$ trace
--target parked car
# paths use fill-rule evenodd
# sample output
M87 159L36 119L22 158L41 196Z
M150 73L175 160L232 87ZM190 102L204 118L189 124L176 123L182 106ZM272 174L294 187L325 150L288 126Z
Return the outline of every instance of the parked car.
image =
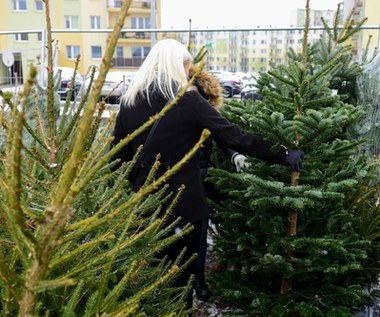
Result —
M60 72L60 84L58 90L58 95L59 93L61 99L66 99L71 88L71 84L74 73L74 68L66 67L55 67L53 71L54 71L54 75L58 75L58 77ZM74 87L71 94L71 100L74 100L78 94L83 83L83 78L77 71L74 82Z
M241 94L241 100L248 99L253 101L254 102L262 99L257 90L257 89L254 84L250 83L252 84L248 84L242 89Z
M243 82L240 78L239 76L232 72L222 71L210 70L209 72L215 77L218 79L223 89L223 96L226 98L231 98L235 95L237 95L241 93L241 89L243 88Z
M221 85L223 88L223 96L226 98L231 98L235 95L237 95L241 93L242 87L242 83L240 80L232 78L220 78L219 80Z
M106 78L101 91L101 99L105 98L106 102L115 104L119 103L121 96L124 94L128 87L129 83L124 74L126 72L121 72L117 71L113 72L112 71L107 73Z
M118 104L122 95L125 93L128 88L130 83L133 79L136 73L133 72L109 71L106 76L105 81L101 90L99 100L105 99L106 103L114 104ZM85 86L87 87L89 80L89 75L86 75L86 82ZM98 71L96 71L94 76L94 80L96 80L98 76Z

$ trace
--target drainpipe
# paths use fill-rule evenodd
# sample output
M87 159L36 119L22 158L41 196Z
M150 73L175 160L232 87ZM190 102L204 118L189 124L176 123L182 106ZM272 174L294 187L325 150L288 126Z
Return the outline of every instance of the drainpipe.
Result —
M150 15L151 21L151 27L152 29L156 29L156 0L151 0L151 17ZM151 47L153 47L155 45L156 41L156 32L151 32Z
M47 73L46 66L46 60L45 56L46 46L46 28L43 28L42 31L41 48L40 67L40 83L39 83L41 87L46 88L47 86L46 71Z

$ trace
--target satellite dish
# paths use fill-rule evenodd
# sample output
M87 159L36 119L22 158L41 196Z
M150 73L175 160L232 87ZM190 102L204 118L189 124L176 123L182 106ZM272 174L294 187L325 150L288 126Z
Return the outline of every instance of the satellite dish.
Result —
M14 56L12 52L10 51L4 51L2 55L2 60L5 66L10 67L14 64Z

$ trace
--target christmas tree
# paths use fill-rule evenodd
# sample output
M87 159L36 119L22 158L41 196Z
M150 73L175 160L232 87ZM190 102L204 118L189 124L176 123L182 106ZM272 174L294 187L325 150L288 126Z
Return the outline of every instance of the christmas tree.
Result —
M48 41L48 84L46 89L35 84L37 73L36 67L32 66L29 80L25 83L21 94L16 96L1 94L5 102L0 111L1 132L0 165L0 249L0 315L5 316L186 316L184 296L190 286L180 289L171 288L172 281L188 263L183 263L180 255L175 263L169 263L163 259L157 259L156 255L192 228L186 227L180 235L166 236L175 224L164 225L166 217L176 203L181 193L164 194L166 187L162 186L166 179L176 172L200 146L202 140L177 164L160 177L153 177L160 164L157 160L145 185L136 193L132 191L127 177L136 159L126 164L125 168L112 173L112 156L136 135L146 129L172 106L175 100L109 152L114 113L108 121L102 118L105 108L104 103L97 102L131 1L123 1L119 18L109 39L105 55L97 78L77 107L72 107L69 96L62 110L57 99L52 63L52 38L49 14L49 1L45 0ZM166 210L161 210L164 202L170 204ZM178 96L184 95L185 88Z
M326 33L316 44L308 44L309 0L306 3L306 18L302 54L289 53L289 62L285 65L274 66L268 73L261 73L256 85L264 99L255 103L234 101L223 106L223 114L244 129L274 142L273 151L278 151L281 146L301 150L305 153L304 165L301 173L291 172L288 167L268 164L250 157L251 166L239 174L223 169L210 170L211 180L224 197L222 203L212 205L216 211L218 233L215 239L215 251L224 270L211 276L214 290L226 300L243 310L247 316L340 316L353 316L355 309L370 302L370 294L364 287L376 279L377 271L367 269L373 267L377 245L359 230L360 212L364 209L369 213L375 195L370 195L375 167L364 158L353 156L363 140L354 138L349 130L365 113L362 107L349 102L356 99L354 94L347 94L347 84L354 83L361 70L358 64L353 62L349 46L344 44L366 20L355 26L350 15L342 29L338 28L340 9L339 5L333 29L326 27ZM336 96L331 89L338 90Z

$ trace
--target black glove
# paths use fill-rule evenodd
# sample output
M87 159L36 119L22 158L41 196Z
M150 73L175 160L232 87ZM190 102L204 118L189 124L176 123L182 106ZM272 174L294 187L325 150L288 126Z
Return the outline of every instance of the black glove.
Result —
M304 152L296 150L288 150L288 152L285 159L285 162L291 166L292 171L299 172L301 171L302 167L303 160L304 156Z

